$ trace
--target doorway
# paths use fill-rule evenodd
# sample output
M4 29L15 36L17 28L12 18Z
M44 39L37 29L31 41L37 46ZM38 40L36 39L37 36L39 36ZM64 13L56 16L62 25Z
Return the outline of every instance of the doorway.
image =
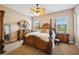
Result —
M5 43L8 43L10 40L10 24L4 24L4 39Z

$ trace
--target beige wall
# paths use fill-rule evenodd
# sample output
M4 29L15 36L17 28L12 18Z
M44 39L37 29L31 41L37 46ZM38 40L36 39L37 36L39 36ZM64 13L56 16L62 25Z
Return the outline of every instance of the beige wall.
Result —
M27 20L31 25L31 17L25 15L21 13L8 8L1 5L0 6L0 10L4 10L5 11L4 22L6 24L14 24L19 21L22 20Z
M70 35L71 39L73 39L74 35L73 37L74 31L74 18L73 11L74 13L73 9L70 10L62 11L54 13L48 15L37 17L33 17L33 20L39 18L40 20L40 25L44 24L45 23L49 23L49 20L52 19L52 23L53 29L55 26L54 27L55 24L55 19L58 17L64 16L68 16L68 32Z
M5 11L4 20L4 24L10 24L11 28L11 40L15 40L17 37L15 33L16 32L15 28L16 29L15 25L16 27L16 22L20 21L21 20L27 20L28 21L30 25L29 27L31 30L31 17L25 15L21 13L8 8L1 5L0 6L0 10L4 10Z

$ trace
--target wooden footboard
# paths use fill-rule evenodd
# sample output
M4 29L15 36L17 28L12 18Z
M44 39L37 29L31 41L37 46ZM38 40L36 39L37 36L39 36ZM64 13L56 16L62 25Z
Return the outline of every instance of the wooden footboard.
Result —
M46 42L41 39L38 37L34 35L30 35L26 37L25 36L24 43L25 44L27 44L40 50L48 54L51 54L52 53L52 49L51 51L52 47L52 41L50 39L49 42Z

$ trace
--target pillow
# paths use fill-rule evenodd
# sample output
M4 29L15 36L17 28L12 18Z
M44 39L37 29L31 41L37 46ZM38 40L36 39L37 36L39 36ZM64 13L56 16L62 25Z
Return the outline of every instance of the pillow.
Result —
M47 29L41 29L40 32L47 33L49 33L49 30Z

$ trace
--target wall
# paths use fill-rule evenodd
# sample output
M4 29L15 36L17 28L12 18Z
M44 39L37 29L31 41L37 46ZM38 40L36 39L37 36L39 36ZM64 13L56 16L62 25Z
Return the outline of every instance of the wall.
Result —
M15 40L17 38L15 33L16 33L17 28L16 27L16 22L21 21L19 20L24 20L28 21L30 25L29 28L30 30L31 28L31 18L30 17L25 15L21 13L8 8L1 5L0 6L0 10L4 10L5 11L4 20L4 24L10 24L11 28L11 40Z
M33 17L33 20L39 18L40 20L40 26L45 23L49 23L49 20L52 19L52 26L54 29L55 25L55 19L58 17L64 16L68 16L68 33L70 34L70 38L73 39L74 37L74 14L73 16L74 10L72 8L71 10L67 10L58 12L52 13L48 15L37 17Z

